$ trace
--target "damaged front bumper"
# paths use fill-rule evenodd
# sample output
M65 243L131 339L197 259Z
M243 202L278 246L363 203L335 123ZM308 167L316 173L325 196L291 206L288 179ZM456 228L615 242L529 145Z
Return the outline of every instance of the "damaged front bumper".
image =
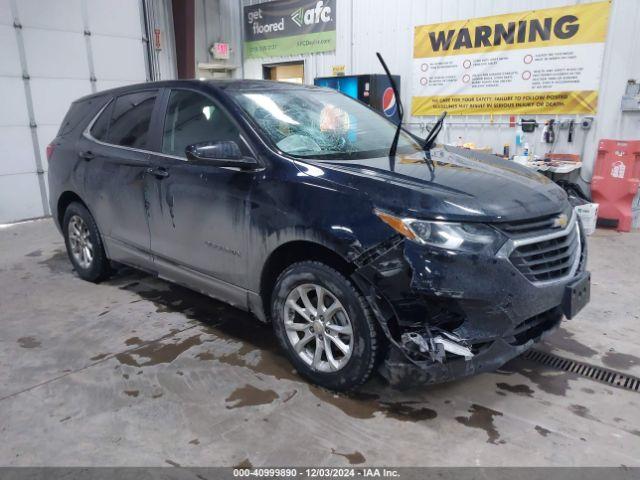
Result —
M581 279L588 285L589 272L585 272L586 248L581 247L579 265L570 277L555 282L533 283L517 270L509 258L498 255L482 255L450 251L422 246L401 237L395 237L369 250L359 258L353 278L363 291L390 345L387 355L380 367L380 372L392 384L398 386L445 382L481 372L494 370L525 351L556 329L563 318L563 305L566 301L567 285Z

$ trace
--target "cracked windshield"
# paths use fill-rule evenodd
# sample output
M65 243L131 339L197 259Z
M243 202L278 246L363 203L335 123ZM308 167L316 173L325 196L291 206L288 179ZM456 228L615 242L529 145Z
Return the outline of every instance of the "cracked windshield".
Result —
M292 156L334 159L353 159L387 155L397 127L392 123L362 104L336 92L304 89L296 90L289 89L285 91L263 91L259 93L239 92L232 94L279 150ZM422 150L421 146L406 132L401 132L397 152L407 154Z

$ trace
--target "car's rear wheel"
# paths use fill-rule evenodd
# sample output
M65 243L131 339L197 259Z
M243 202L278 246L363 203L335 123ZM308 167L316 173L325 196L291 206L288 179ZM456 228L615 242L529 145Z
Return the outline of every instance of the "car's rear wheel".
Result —
M349 390L365 382L369 377L374 366L378 345L377 333L372 316L366 301L351 282L337 271L319 262L307 261L291 265L278 277L272 297L272 318L275 334L290 360L301 375L322 386L336 390Z
M99 230L92 216L83 204L72 202L65 211L62 226L68 256L76 271L82 279L93 282L98 282L108 277L110 270L110 265L105 253Z

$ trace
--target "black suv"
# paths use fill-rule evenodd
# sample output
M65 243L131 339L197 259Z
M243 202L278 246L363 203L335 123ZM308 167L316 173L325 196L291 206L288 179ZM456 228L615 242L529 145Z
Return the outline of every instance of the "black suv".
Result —
M137 267L254 313L262 321L271 322L279 342L296 369L313 382L341 391L364 383L376 365L392 384L444 381L495 368L524 351L585 305L589 296L585 238L563 190L539 174L495 156L427 143L403 130L395 141L396 125L364 105L333 90L262 81L191 81L148 83L92 94L73 103L55 140L48 146L50 201L56 223L64 235L70 260L81 278L96 282L108 277L112 261Z

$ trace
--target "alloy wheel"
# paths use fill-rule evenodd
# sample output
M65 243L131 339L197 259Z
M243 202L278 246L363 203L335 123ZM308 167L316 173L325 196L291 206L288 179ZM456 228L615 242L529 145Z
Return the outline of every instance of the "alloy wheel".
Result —
M284 325L287 336L295 352L311 369L321 372L334 372L343 368L350 359L353 349L354 338L352 324L342 303L328 290L320 285L312 284L303 284L293 289L289 294L284 305Z
M72 256L81 268L86 269L90 268L94 257L94 246L91 241L89 228L84 220L79 215L73 215L70 219L68 225L68 235L70 246Z

